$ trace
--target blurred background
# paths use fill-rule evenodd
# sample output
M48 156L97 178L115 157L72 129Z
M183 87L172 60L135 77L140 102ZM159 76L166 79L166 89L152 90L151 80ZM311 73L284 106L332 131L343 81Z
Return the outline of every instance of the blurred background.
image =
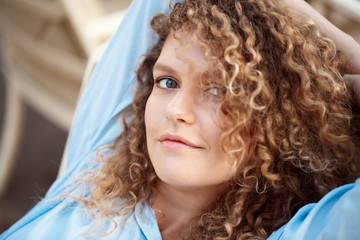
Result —
M0 0L0 189L0 233L4 231L33 207L46 192L58 174L61 166L66 140L82 85L86 83L107 42L120 23L129 5L132 0ZM360 0L309 0L310 3L332 22L360 42Z
M37 203L44 195L58 174L68 133L82 84L86 82L100 57L103 49L123 18L131 0L0 0L0 181L0 233L7 229Z

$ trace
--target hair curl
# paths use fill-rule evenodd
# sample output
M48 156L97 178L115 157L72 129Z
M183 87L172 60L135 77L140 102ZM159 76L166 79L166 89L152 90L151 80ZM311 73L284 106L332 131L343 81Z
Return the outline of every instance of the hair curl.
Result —
M173 3L171 15L156 15L151 22L151 27L158 36L158 42L144 58L137 72L138 87L132 105L128 107L123 115L124 131L116 140L104 159L100 158L100 166L82 180L91 188L89 197L81 200L87 208L96 211L109 218L130 213L140 200L153 203L156 175L147 152L144 119L145 104L153 88L152 69L160 54L163 45L170 32L191 28L197 43L206 48L209 59L216 60L227 90L221 108L231 125L222 136L222 148L236 160L236 174L229 182L230 190L223 194L218 201L211 203L204 213L193 221L183 235L183 239L266 239L270 234L288 221L300 207L312 202L316 202L330 190L354 180L358 173L354 156L355 149L351 135L351 98L342 74L343 63L333 43L328 39L321 36L315 24L304 20L277 5L276 0L186 0L182 3ZM116 198L126 202L120 212L113 210L117 203Z

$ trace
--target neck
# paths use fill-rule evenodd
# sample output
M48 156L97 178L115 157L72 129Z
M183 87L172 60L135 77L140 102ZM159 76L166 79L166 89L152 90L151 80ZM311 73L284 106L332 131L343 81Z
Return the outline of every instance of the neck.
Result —
M175 239L180 236L183 231L188 227L191 220L200 215L209 204L216 200L221 192L224 188L225 185L217 186L214 191L214 186L208 188L194 189L184 189L171 186L159 180L157 184L157 192L153 207L157 218L157 222L163 239Z

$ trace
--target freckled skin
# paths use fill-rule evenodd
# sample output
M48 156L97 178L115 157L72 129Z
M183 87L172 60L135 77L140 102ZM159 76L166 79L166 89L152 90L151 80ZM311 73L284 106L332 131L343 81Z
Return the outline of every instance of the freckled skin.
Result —
M212 99L201 97L199 91L200 75L211 68L211 64L207 63L203 48L191 42L189 34L179 31L169 36L165 43L160 56L154 67L153 73L155 84L152 92L147 102L145 113L145 120L147 140L147 144L151 161L160 180L169 185L186 190L195 190L206 189L216 192L220 186L230 178L231 166L229 156L222 151L220 144L220 138L223 130L219 125L223 120L223 116L218 110L220 102ZM166 133L178 135L192 142L197 148L186 148L175 142L162 142L158 139ZM210 93L218 93L211 88Z

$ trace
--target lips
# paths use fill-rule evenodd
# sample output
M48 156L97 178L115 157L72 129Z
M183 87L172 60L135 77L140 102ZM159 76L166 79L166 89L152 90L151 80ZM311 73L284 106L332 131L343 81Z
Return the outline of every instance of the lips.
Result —
M159 139L159 141L167 147L172 148L178 149L181 148L201 148L194 143L178 135L170 134L163 134Z

